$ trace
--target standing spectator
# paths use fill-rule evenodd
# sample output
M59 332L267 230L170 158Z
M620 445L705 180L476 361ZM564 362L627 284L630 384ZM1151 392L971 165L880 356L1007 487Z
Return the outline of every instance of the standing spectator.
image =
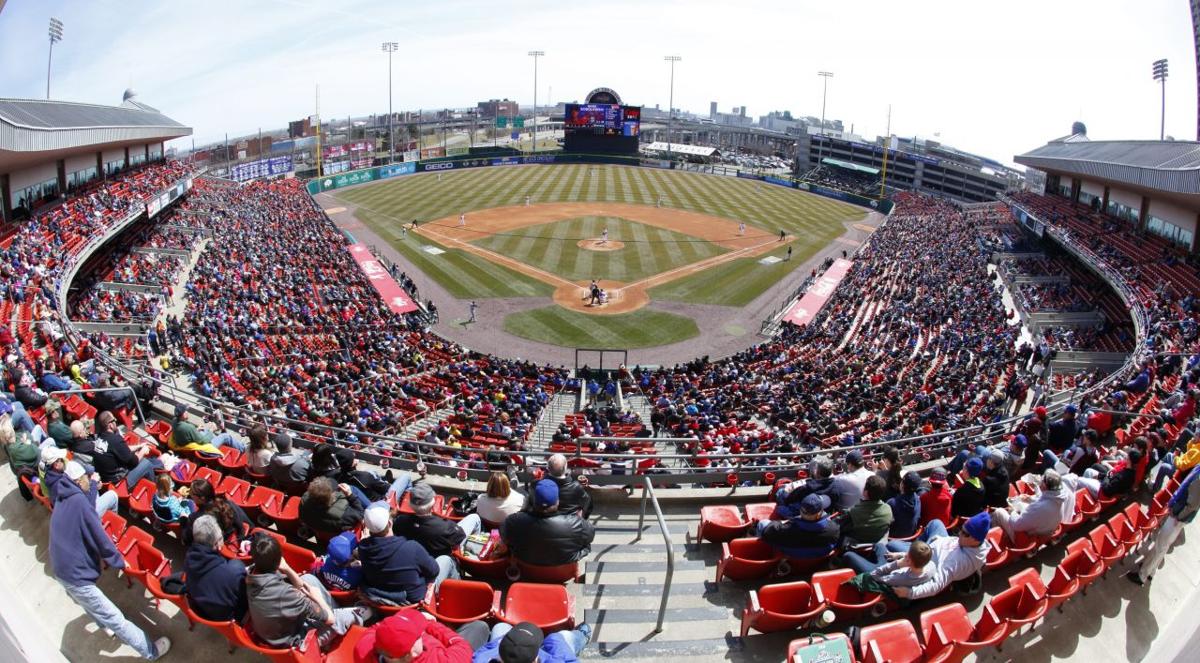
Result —
M953 494L947 486L947 473L944 467L937 467L932 470L929 479L929 489L920 493L920 509L919 524L923 526L935 519L945 523L952 522L952 510Z
M95 584L102 570L101 562L117 570L125 569L125 561L104 530L99 517L86 495L95 488L80 465L71 462L55 493L55 507L51 513L49 554L52 572L67 593L99 626L108 629L145 659L154 661L169 651L172 642L164 636L152 642L144 632L125 618L120 609L111 602Z
M246 568L240 560L227 558L221 554L220 549L224 543L221 529L214 516L204 515L195 519L191 526L193 543L187 550L184 563L187 599L190 607L202 618L213 621L241 620L247 610L245 584Z
M1200 506L1200 480L1196 480L1200 473L1200 465L1192 469L1168 502L1168 512L1155 536L1152 550L1145 555L1137 570L1131 571L1125 576L1131 581L1140 586L1152 579L1153 575L1161 565L1165 557L1184 526L1193 521Z
M534 506L532 511L517 513L506 519L501 529L501 535L514 557L529 564L548 566L555 566L576 562L588 555L595 532L592 524L575 513L559 511L559 485L550 479L544 479L536 483L534 490Z

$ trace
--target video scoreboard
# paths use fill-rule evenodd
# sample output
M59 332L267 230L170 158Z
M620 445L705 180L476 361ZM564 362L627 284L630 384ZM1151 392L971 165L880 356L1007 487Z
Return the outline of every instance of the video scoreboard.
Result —
M632 154L637 152L640 127L641 108L636 106L625 106L618 104L587 103L583 104L566 104L564 111L565 150L571 152L602 153L621 153Z

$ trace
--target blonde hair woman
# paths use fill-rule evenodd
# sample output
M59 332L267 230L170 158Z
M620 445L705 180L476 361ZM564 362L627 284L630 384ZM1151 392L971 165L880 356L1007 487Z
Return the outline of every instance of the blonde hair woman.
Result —
M525 495L512 489L508 476L502 472L492 472L488 481L486 494L479 497L476 503L476 511L484 522L485 529L499 526L508 516L521 511L525 504Z

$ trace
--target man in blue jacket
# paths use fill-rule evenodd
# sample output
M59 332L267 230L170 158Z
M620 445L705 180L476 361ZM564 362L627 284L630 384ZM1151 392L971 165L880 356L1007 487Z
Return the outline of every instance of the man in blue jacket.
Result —
M514 626L499 622L493 629L490 641L475 653L471 663L556 663L576 663L578 654L590 640L591 628L586 622L573 631L557 631L545 637L539 627L529 622L523 622Z
M104 530L99 517L88 498L88 493L92 490L91 481L81 465L71 462L66 465L63 479L56 484L55 503L50 522L50 561L53 574L71 598L100 626L111 631L146 660L156 660L170 650L170 639L163 637L153 641L139 628L127 620L118 607L111 602L96 585L104 562L115 569L124 569L125 561Z
M362 569L362 590L371 600L402 606L419 604L424 598L428 587L439 575L439 568L436 562L419 543L393 534L392 529L391 513L386 503L376 503L366 510L364 519L366 527L370 535L359 542L358 551Z
M186 574L187 598L192 609L202 618L213 621L241 620L247 610L245 579L247 572L245 565L239 560L226 558L220 551L224 538L217 520L213 515L203 515L192 522L193 542L186 552L184 567Z

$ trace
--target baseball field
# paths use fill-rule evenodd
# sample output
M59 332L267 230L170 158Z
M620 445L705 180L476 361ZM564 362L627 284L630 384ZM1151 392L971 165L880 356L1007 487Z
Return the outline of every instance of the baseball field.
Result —
M545 306L517 308L503 320L504 331L521 337L567 347L651 347L686 340L700 333L694 319L655 308L655 302L743 307L845 232L847 224L863 219L865 210L845 203L756 181L677 171L607 165L550 165L472 169L410 176L338 192L334 195L353 210L356 218L452 295L460 299L541 298ZM593 296L592 281L605 293L603 304Z

